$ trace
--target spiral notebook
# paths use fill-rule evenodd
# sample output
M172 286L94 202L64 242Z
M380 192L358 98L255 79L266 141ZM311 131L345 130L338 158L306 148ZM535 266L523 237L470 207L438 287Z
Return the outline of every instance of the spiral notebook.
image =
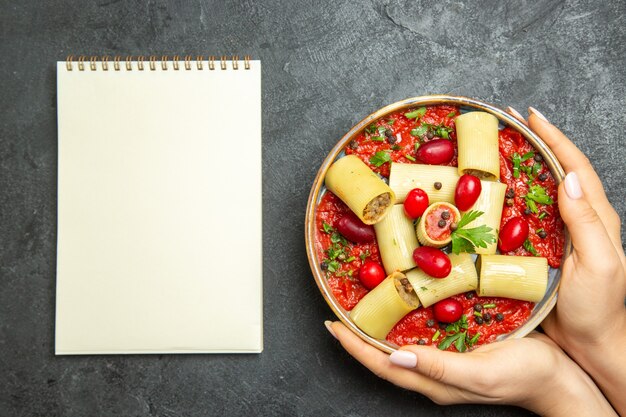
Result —
M57 63L58 125L58 220L55 354L190 353L260 352L262 348L261 163L261 62L248 58L183 57L80 58Z

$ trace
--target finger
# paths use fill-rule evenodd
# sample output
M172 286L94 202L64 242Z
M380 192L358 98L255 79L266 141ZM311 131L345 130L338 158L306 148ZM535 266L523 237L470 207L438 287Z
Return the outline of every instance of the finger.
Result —
M559 187L559 208L561 216L568 228L577 258L581 260L588 259L589 263L582 262L582 266L595 264L594 269L599 269L611 263L601 261L616 255L615 248L598 214L590 204L587 197L582 188L576 172L569 172Z
M596 210L600 215L612 236L615 243L620 242L620 223L619 218L607 198L601 181L588 159L561 131L551 124L533 108L529 108L530 115L528 120L529 126L550 148L554 153L566 172L576 171L588 197Z
M526 120L524 118L518 111L513 108L509 106L506 110L509 114L525 125L528 126L528 124Z
M339 341L349 354L375 374L375 375L403 388L415 391L427 396L436 402L441 403L449 403L456 399L452 397L454 390L448 391L444 385L412 371L401 367L396 366L389 361L389 356L363 341L340 322L334 322L330 326Z
M462 390L472 391L476 389L477 379L484 375L485 365L481 353L475 352L460 354L456 352L443 351L432 347L426 347L412 345L403 347L398 351L391 354L390 360L398 365L413 369L422 375L432 380L437 381L446 385L456 387Z

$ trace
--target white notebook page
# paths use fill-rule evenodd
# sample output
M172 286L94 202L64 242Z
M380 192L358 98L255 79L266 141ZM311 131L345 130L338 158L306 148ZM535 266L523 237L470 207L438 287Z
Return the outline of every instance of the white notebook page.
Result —
M200 71L193 61L191 68L162 70L159 62L153 72L145 62L143 71L125 69L124 62L117 72L110 61L108 71L102 70L99 62L94 72L87 63L83 71L67 71L65 62L57 63L58 101L58 243L55 354L251 352L262 351L261 120L261 61L252 61L247 71L239 61L239 69L208 69L206 61Z

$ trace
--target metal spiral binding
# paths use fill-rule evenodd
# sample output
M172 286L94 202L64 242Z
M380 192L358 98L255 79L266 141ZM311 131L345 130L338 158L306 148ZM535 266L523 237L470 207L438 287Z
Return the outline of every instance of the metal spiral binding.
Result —
M133 62L136 62L136 69L140 71L144 71L145 67L143 62L147 61L149 70L154 72L158 61L161 65L161 70L165 71L169 69L171 64L171 68L176 71L181 69L180 63L183 62L183 68L188 71L192 69L193 55L185 55L181 61L181 55L174 55L171 60L167 55L158 56L152 55L148 57L139 54L134 60L132 54L125 57L118 55L113 57L113 71L120 71L121 67L121 61L124 60L124 66L127 71L133 71ZM67 71L73 71L75 67L79 71L85 71L87 62L90 71L96 71L98 62L103 71L108 71L110 58L107 54L101 57L80 55L76 60L74 55L68 55L66 59L66 67ZM211 55L207 58L207 69L213 72L216 68L216 60L219 60L219 68L222 70L228 70L228 62L230 62L232 70L239 70L239 55L234 55L230 57L222 55L218 58ZM197 70L204 70L204 55L196 55L196 66ZM244 55L243 60L243 68L248 71L251 67L250 63L251 59L251 55Z

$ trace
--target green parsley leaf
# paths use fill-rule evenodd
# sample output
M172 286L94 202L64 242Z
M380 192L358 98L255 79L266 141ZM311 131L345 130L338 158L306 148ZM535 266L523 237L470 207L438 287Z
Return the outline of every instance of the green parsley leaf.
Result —
M360 254L359 256L362 262L364 262L366 258L370 256L371 255L369 251L370 250L366 250L366 251Z
M327 223L325 222L323 222L322 228L323 226L323 231L327 234L329 234L333 232L334 230L334 228Z
M449 348L453 343L455 343L455 347L460 351L457 344L459 339L462 343L464 343L465 337L465 333L454 333L456 334L448 335L439 343L437 347L441 350L445 350Z
M533 255L535 256L539 256L538 252L536 250L531 242L527 239L524 243L523 245L524 249L525 249Z
M383 142L385 141L385 138L381 136L372 136L371 139L372 141Z
M533 177L537 175L541 169L542 168L542 164L538 162L535 162L532 168L531 175L533 175Z
M445 139L448 139L450 134L452 133L453 129L449 127L442 125L438 125L434 130L435 135Z
M458 254L462 252L475 253L476 247L486 248L489 244L493 243L497 240L492 232L493 229L485 225L483 225L469 229L462 228L483 214L483 212L473 210L464 214L457 226L457 229L451 234L452 244L452 251L454 254Z
M548 213L544 211L539 214L538 219L543 220L548 214Z
M428 131L428 126L427 124L423 124L411 130L410 133L412 136L419 137L424 136Z
M356 258L353 256L351 256L344 261L347 263L349 263L355 260Z
M420 143L419 142L415 142L414 144L414 148L416 152L419 149L420 145Z
M446 116L449 118L451 118L455 116L457 114L455 113L457 112L453 111L451 112Z
M421 117L426 113L427 109L426 107L421 107L409 113L405 113L405 117L412 119L410 118L416 119Z
M417 161L416 160L413 156L406 154L404 154L404 157L409 160L413 162Z
M393 125L395 123L395 119L389 119L387 123L390 125Z
M485 213L481 211L471 210L463 215L461 219L457 225L457 229L463 228L465 226L484 214Z
M390 162L391 160L390 153L386 151L380 151L370 158L369 162L373 165L377 167L379 167L385 163Z
M366 131L367 132L371 134L375 133L377 129L377 126L374 124L372 124L365 129Z

